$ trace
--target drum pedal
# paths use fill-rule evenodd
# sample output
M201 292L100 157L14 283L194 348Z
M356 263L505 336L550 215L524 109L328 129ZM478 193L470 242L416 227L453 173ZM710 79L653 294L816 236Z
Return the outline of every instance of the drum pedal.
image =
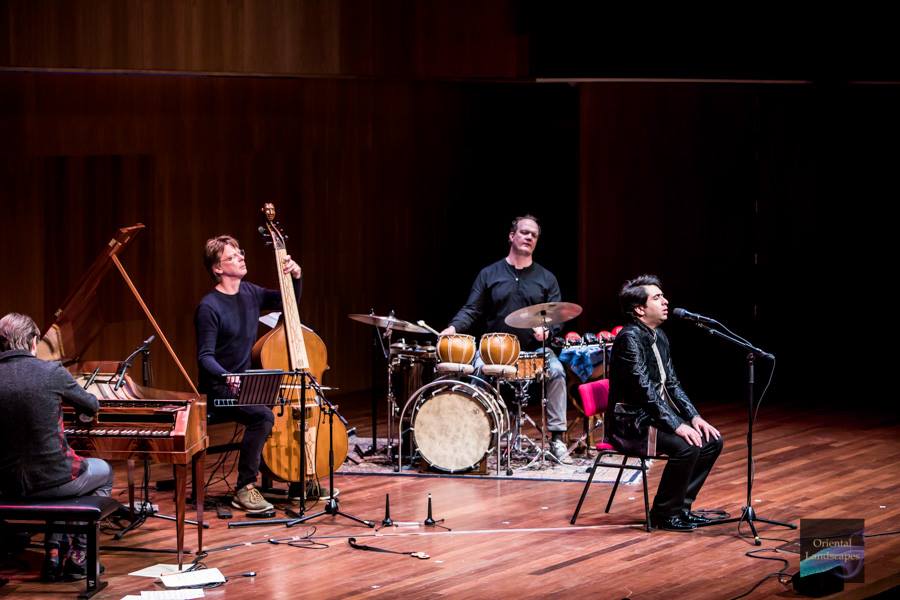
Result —
M221 504L216 504L216 514L219 519L231 519L233 515L230 509L226 506Z

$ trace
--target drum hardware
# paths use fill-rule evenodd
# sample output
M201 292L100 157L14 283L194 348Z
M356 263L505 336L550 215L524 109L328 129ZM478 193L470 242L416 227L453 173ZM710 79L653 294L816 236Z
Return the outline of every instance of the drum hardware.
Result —
M513 388L516 401L516 411L515 420L511 424L510 440L508 446L510 453L515 452L518 457L525 457L530 459L529 452L541 452L538 444L523 433L523 426L526 422L536 428L543 436L543 431L525 411L528 404L529 388L534 379L508 379L501 381ZM527 449L523 448L523 444L527 444L531 447Z
M547 351L547 335L550 331L550 326L566 322L580 315L583 309L578 304L563 302L548 302L525 307L509 314L503 321L507 326L518 328L543 328L545 333L541 340L541 353L546 359ZM547 369L544 369L540 378L541 384L541 416L542 420L540 453L524 468L528 468L540 460L540 467L544 468L545 456L560 464L562 462L547 450L546 435L547 430L546 411L547 402L546 391Z
M404 341L399 342L400 347L395 348L391 341L394 330L412 333L430 333L427 328L396 318L392 309L388 316L379 316L374 314L374 309L370 309L370 314L349 314L348 317L352 320L375 326L375 336L387 364L387 445L381 450L386 456L388 463L393 462L393 457L395 422L399 409L394 392L394 374L402 359L410 360L410 355L402 351L408 347ZM371 412L372 416L372 446L360 454L363 458L380 455L377 446L377 403L373 395ZM427 360L428 351L421 351L421 360ZM426 347L417 346L419 348L430 348Z

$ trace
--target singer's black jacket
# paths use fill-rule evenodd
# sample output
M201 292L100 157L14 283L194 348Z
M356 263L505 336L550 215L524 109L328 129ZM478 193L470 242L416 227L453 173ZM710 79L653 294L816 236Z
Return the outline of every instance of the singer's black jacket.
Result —
M62 402L73 405L79 413L94 415L100 408L95 396L82 389L59 362L44 361L23 350L0 351L0 494L15 496L27 496L68 482L78 477L84 471L84 463L69 446L63 431Z
M654 330L635 320L623 328L616 337L612 352L609 378L610 382L609 410L607 414L607 427L613 429L617 427L612 409L619 402L636 408L637 421L645 421L663 431L673 432L680 424L691 421L698 413L679 383L672 364L669 342L664 332L658 328ZM651 348L655 338L666 373L666 388L674 406L658 393L661 376L656 358Z

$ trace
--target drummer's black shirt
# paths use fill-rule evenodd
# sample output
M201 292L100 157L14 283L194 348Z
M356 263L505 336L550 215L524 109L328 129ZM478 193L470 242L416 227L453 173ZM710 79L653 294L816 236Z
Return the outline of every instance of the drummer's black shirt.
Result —
M502 332L511 333L518 336L522 350L533 350L540 347L540 343L535 338L531 329L523 329L508 327L504 322L505 317L516 310L539 303L561 301L561 295L556 276L534 261L531 266L521 269L514 268L504 258L482 269L474 282L466 304L459 311L450 323L459 333L467 333L483 319L485 328L484 332ZM559 326L551 327L552 335L559 330Z

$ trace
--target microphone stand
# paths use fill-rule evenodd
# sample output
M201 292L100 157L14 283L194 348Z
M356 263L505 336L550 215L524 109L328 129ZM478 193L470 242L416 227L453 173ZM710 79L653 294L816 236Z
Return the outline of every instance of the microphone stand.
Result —
M142 496L140 510L135 510L133 495L129 495L131 504L129 508L132 520L128 525L114 535L115 540L120 540L131 531L143 525L147 518L151 517L173 521L177 521L176 516L163 514L154 509L150 499L149 484L150 474L149 457L144 457L143 463ZM152 336L124 361L120 371L121 375L114 389L119 389L125 380L123 376L139 353L142 358L142 384L149 387L152 382L152 371L150 345L156 336ZM169 549L158 550L142 548L131 548L127 550L137 551L177 553L177 550ZM85 386L85 390L92 383L99 371L99 367L92 373L91 377ZM185 524L198 525L197 521L189 519L184 519ZM129 459L129 473L132 472L133 459ZM204 521L202 528L209 528L208 524Z
M774 355L754 346L747 341L720 331L700 322L694 322L697 326L706 331L711 335L727 341L748 351L746 356L748 377L747 384L748 419L747 438L747 474L746 503L739 517L717 520L701 526L709 526L730 523L740 523L746 521L750 528L754 537L754 545L761 546L761 540L754 523L761 522L797 530L797 525L785 522L763 518L758 516L752 505L752 489L754 472L753 443L754 386L755 380L755 361L757 356L774 360ZM716 320L713 324L722 326Z
M329 490L331 495L325 503L323 510L313 514L304 516L302 509L299 518L293 519L285 523L286 527L292 527L323 515L342 516L367 527L374 528L376 524L372 521L365 520L341 511L334 490L334 440L333 429L334 415L338 414L339 418L343 421L334 405L326 399L320 386L310 377L310 384L316 392L321 403L320 410L326 410L328 414L329 428Z

